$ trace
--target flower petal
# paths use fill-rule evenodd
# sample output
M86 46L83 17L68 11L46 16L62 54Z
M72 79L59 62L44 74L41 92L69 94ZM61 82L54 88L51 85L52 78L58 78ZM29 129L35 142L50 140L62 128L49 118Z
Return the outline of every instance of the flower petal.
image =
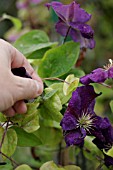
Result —
M60 20L56 23L55 27L57 32L63 36L66 36L69 28L70 27L66 25L65 22L64 22L61 20Z
M108 78L113 78L113 67L110 67L108 71Z
M113 167L113 157L109 156L105 154L104 155L104 161L106 166L108 167L112 165Z
M71 21L69 25L71 26L71 27L80 31L83 37L88 39L93 38L94 32L92 28L88 25L83 23L71 23Z
M88 14L84 9L80 8L80 5L78 4L74 1L73 1L70 6L70 15L71 13L70 17L70 21L74 23L75 22L85 23L86 22L90 20L91 18L91 14Z
M91 14L89 14L84 10L81 8L79 7L81 6L74 1L71 4L67 5L63 5L62 3L53 1L54 2L48 3L46 5L49 9L50 7L51 6L58 16L58 17L64 21L69 22L69 21L74 22L78 22L82 23L81 22L83 23L89 21L91 18Z
M74 131L72 131L65 136L65 139L67 146L73 145L77 145L81 147L82 147L84 143L84 139L86 135L87 134L82 134L79 128L78 130Z
M93 69L92 73L89 74L80 78L80 82L85 85L88 85L90 83L95 83L93 82L97 83L101 83L105 81L108 77L108 72L101 68L99 68L94 70Z
M76 117L82 116L83 113L88 113L93 114L94 112L94 110L95 98L101 94L96 94L94 90L93 86L87 85L89 86L81 86L79 87L73 92L72 97L69 103L67 110Z
M61 125L63 130L67 131L68 130L74 130L76 128L77 124L77 122L75 118L72 114L66 113L65 112L63 119L61 121L60 125Z
M65 22L68 20L69 16L69 9L71 5L72 4L66 5L61 4L63 3L52 1L54 2L48 3L46 5L49 9L50 7L51 6L59 18Z

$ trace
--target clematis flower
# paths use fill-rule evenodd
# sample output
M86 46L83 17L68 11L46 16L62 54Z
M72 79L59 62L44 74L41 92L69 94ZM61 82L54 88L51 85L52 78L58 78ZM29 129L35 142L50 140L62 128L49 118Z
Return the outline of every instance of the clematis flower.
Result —
M88 135L92 132L94 133L92 129L95 127L96 130L99 128L97 128L97 123L99 118L100 117L96 116L95 112L94 112L95 98L100 95L95 93L93 86L87 85L89 86L82 86L77 88L76 91L73 92L72 97L69 102L69 103L68 107L60 124L61 125L64 132L65 139L67 146L73 145L77 145L81 147L83 146L84 142L84 138L85 138L88 133Z
M78 145L76 146L82 147L84 143L84 139L86 136L93 136L95 137L93 141L94 144L101 150L103 150L108 151L113 145L113 128L110 123L107 117L103 118L99 116L96 115L94 111L95 102L95 98L101 94L96 94L94 90L93 86L89 85L85 86L81 86L79 87L73 92L72 97L69 102L69 103L68 107L60 124L62 127L65 139L67 146L74 145Z
M48 8L49 10L50 6L51 6L57 15L59 19L59 20L56 24L56 31L60 34L65 37L68 35L76 42L80 42L81 46L81 48L83 47L92 49L93 48L95 47L95 42L93 38L94 32L90 26L86 24L91 18L91 14L89 14L84 10L81 8L79 7L81 6L74 1L71 4L67 5L63 5L62 3L53 1L54 2L48 3L46 5Z
M113 78L113 62L110 58L109 62L111 63L106 66L103 67L105 68L98 68L92 71L91 73L80 78L80 82L85 85L87 85L91 83L102 83L107 79Z

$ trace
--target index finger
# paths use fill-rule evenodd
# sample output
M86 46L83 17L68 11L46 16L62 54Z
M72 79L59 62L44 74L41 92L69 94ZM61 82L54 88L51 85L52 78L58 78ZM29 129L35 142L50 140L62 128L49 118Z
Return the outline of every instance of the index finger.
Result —
M25 68L31 77L36 80L42 83L42 81L40 77L38 76L33 68L22 53L20 52L14 47L8 43L10 53L11 59L11 68L14 68L25 67Z

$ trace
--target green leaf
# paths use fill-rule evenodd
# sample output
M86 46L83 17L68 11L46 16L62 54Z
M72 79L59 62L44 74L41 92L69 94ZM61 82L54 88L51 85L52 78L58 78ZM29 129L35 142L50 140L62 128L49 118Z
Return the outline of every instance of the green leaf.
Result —
M8 120L7 119L6 116L2 113L0 111L0 122L4 122Z
M27 106L27 112L24 114L18 114L11 118L11 121L15 123L18 123L19 126L23 128L26 132L31 133L37 130L37 128L38 130L40 126L39 123L39 117L38 113L37 108L39 104L40 103L28 103Z
M58 168L54 162L52 161L51 161L44 163L40 168L40 170L48 170L46 169L51 170L58 170Z
M17 145L23 147L31 147L38 146L42 144L41 140L32 133L28 133L21 128L20 128L16 126L11 127L16 131L18 139Z
M14 27L18 30L20 30L22 26L22 24L20 20L19 19L9 15L5 14L4 13L2 17L4 21L4 19L9 19L14 25Z
M42 105L39 107L38 111L41 117L44 119L54 120L55 121L60 122L62 118L62 114L60 112L61 108L62 110L62 106L59 96L55 93L54 93L55 91L54 90L50 88L46 88L45 91L46 94L50 93L49 94L51 95L47 98L46 96L46 100L44 100Z
M102 150L99 150L93 142L92 143L93 138L89 136L86 136L85 139L84 147L87 149L84 150L84 154L87 159L92 160L97 160L97 156L101 157L102 159L103 155L101 151Z
M64 83L55 83L51 85L50 84L50 88L54 89L55 90L56 89L57 90L56 93L59 97L62 105L64 104L70 99L71 95L72 94L70 94L66 96L64 95L63 91L63 87Z
M0 165L0 170L13 170L13 165L12 167L11 163L7 162L9 163L6 162L6 165Z
M65 80L63 88L64 95L70 95L68 94L72 93L72 91L74 91L77 87L79 83L79 78L74 77L74 74L70 74L70 76L69 74Z
M45 32L40 30L35 30L31 31L21 36L14 44L15 47L21 52L25 55L29 56L29 55L38 50L40 50L44 48L51 47L57 44L58 43L55 43L49 42L49 39ZM35 58L34 56L33 58Z
M5 135L5 136L1 150L3 153L10 157L11 155L12 157L12 155L15 151L17 144L17 135L14 129L8 129ZM1 142L3 134L4 134L4 128L0 127L0 142Z
M40 170L81 170L81 168L77 166L73 165L68 165L63 167L59 167L52 161L50 161L45 163L41 166Z
M80 50L79 44L72 42L68 42L56 48L54 48L46 52L44 56L40 65L39 64L39 68L38 72L39 76L44 78L44 77L48 78L46 77L58 77L63 75L69 71L75 63L77 60L79 54L79 50Z
M52 128L50 127L44 126L44 123L42 122L40 122L41 126L39 130L35 131L34 134L35 135L40 139L43 145L51 146L55 146L59 144L62 138L62 133L61 129Z
M46 51L50 49L50 47L46 47L35 51L26 57L29 59L41 59L44 55Z
M110 103L110 105L112 113L113 113L113 99Z
M109 156L113 157L113 147L106 152L105 151L104 149L105 154Z
M43 98L45 100L47 100L53 96L57 91L58 90L49 90L51 91L47 92ZM45 88L45 90L46 90L46 89Z
M78 68L73 68L68 72L69 73L65 75L65 79L69 74L74 74L75 77L79 78L85 75L84 71Z
M59 123L55 121L51 120L46 120L48 119L44 120L43 119L44 126L57 128L60 129L61 129L61 127Z
M19 166L14 170L33 170L30 168L31 167L25 164Z
M77 166L73 165L68 165L63 167L65 168L63 169L68 170L81 170L81 168Z

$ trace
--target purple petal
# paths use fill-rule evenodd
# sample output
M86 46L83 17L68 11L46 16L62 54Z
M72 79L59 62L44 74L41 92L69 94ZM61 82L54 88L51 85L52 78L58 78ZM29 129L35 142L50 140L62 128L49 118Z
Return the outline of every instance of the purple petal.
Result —
M77 122L74 116L68 113L65 113L63 118L60 124L61 125L63 130L67 131L68 130L72 130L76 128L77 124Z
M80 82L85 85L89 85L87 84L92 83L94 82L97 83L101 83L105 81L108 77L108 72L101 68L99 68L94 70L93 69L92 73L89 74L80 78Z
M82 43L80 42L82 42L82 37L80 31L76 30L72 28L71 27L69 34L73 40L73 41L78 42Z
M55 27L57 32L63 36L66 36L69 28L66 24L64 24L66 23L61 20L60 20L56 23Z
M68 20L69 16L69 9L71 5L70 4L68 5L63 5L62 3L53 1L53 2L46 4L46 5L49 9L50 7L51 6L60 19L64 21L64 22Z
M46 5L49 9L50 7L51 6L58 16L58 17L67 23L70 21L73 22L81 22L83 23L89 21L91 17L91 14L89 14L84 10L81 8L79 7L81 6L74 1L71 4L67 5L63 5L62 3L53 1L53 2L46 4Z
M83 37L88 39L93 38L94 32L90 26L86 24L82 23L75 23L77 24L73 23L70 23L70 25L71 27L80 31Z
M101 150L104 149L106 150L105 145L106 144L97 138L95 138L95 140L94 138L92 142Z
M113 167L113 157L109 156L105 154L104 155L104 161L106 166L108 167L112 165Z
M113 143L113 128L110 123L108 119L109 118L102 118L98 116L97 116L93 123L94 123L94 128L91 132L92 135L96 137L93 141L97 146L99 149L105 149L106 151L110 149L112 147Z
M82 112L86 113L84 112L90 112L90 114L92 114L95 112L93 111L94 109L95 98L101 94L96 94L94 90L93 86L89 86L89 85L87 86L81 86L79 87L73 92L72 97L69 103L67 110L76 117L80 116L84 113Z
M80 31L80 30L75 29L71 28L69 32L70 37L74 40L72 41L79 42L80 42L80 47L83 48L88 48L93 49L95 47L95 43L94 39L90 38L92 39L88 39L84 38Z
M109 68L108 73L108 78L113 78L113 66Z
M80 5L78 4L74 1L70 4L70 16L69 14L70 20L68 20L74 23L77 22L84 23L90 20L91 18L91 14L88 14L84 9L80 8Z
M79 129L75 131L72 131L65 136L65 139L67 146L73 145L77 145L81 147L82 147L84 143L84 139L86 135L85 131L82 135L82 133Z
M85 39L85 44L86 46L84 47L91 49L93 49L94 48L96 43L94 39L92 38L90 39Z

